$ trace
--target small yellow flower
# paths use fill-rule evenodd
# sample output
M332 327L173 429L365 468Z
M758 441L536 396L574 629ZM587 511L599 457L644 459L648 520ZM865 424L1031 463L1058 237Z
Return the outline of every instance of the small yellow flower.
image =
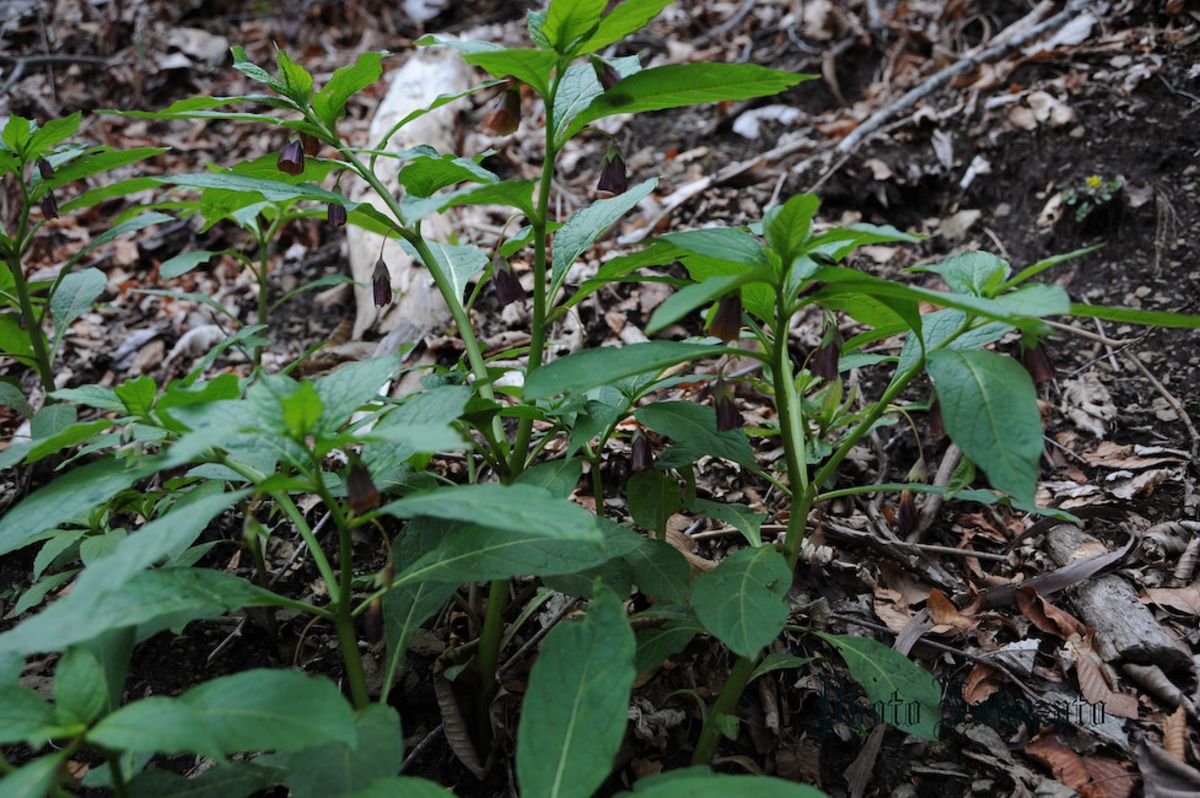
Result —
M1103 182L1102 178L1098 175L1094 174L1086 178L1086 184L1088 188L1095 189L1099 188Z

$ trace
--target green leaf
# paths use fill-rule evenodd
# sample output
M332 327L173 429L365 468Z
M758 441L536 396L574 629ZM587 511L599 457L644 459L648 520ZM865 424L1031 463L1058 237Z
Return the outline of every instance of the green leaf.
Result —
M550 632L531 671L519 723L516 762L518 781L524 798L589 798L608 776L625 732L631 687L636 674L633 664L635 639L620 599L606 588L598 587L583 621L562 623Z
M632 376L657 372L679 363L717 355L723 351L723 347L671 341L654 341L621 347L605 347L580 351L553 361L537 370L526 381L523 394L527 401L548 398L559 393L576 394Z
M289 394L280 398L279 402L282 410L282 420L289 434L296 440L303 440L314 428L322 416L324 408L320 397L312 382L304 382Z
M97 385L84 385L77 388L61 389L50 394L55 398L60 400L96 408L108 412L125 413L126 408L113 389Z
M529 48L511 48L494 50L479 50L475 52L464 53L463 57L466 62L483 69L496 78L513 77L531 86L544 97L549 94L548 78L557 61L557 55L553 52Z
M695 581L691 596L694 611L707 630L739 656L753 658L781 632L791 610L786 599L792 580L792 574L783 556L772 547L744 548L725 559L712 571L700 575Z
M675 293L655 309L645 329L646 335L654 335L698 308L711 302L750 282L756 281L770 283L772 275L769 270L762 268L733 275L715 277L690 285Z
M279 766L286 775L283 781L291 790L290 798L326 798L345 795L368 786L380 779L394 774L403 758L403 742L399 717L393 708L377 703L368 706L360 712L355 722L358 745L354 749L340 742L293 753L260 758L259 763Z
M585 54L597 51L622 40L627 36L642 29L674 0L625 0L601 20L595 32L575 49L576 54Z
M161 263L159 272L162 279L173 279L189 272L198 266L207 262L213 258L223 254L223 251L193 251L181 253Z
M193 753L220 759L226 749L199 714L183 701L160 696L153 696L128 704L102 720L88 735L89 742L119 751L174 754Z
M107 702L107 686L103 666L89 650L73 645L63 655L56 666L54 678L54 695L57 714L63 725L80 724L89 724L100 714Z
M1163 311L1157 311L1118 307L1101 306L1073 303L1070 306L1070 312L1073 316L1097 318L1102 320L1168 328L1200 329L1200 315L1193 315Z
M773 652L764 657L756 666L748 681L752 681L773 671L799 668L813 661L813 657L801 657L780 652Z
M57 144L74 134L78 128L82 117L80 111L66 117L49 120L35 129L30 138L25 158L30 159L48 152Z
M560 53L564 54L576 52L570 45L596 29L607 4L607 0L551 0L541 27L541 31L550 45Z
M8 407L14 410L20 415L26 418L33 416L33 412L26 398L20 389L15 385L6 381L0 380L0 406Z
M352 709L335 685L326 678L309 676L297 671L280 669L255 669L211 680L189 690L177 699L194 711L227 753L262 750L291 752L329 743L340 743L353 749L358 742Z
M389 355L348 364L316 380L314 385L323 407L319 427L322 434L331 434L345 424L353 413L366 403L379 396L379 389L395 375L400 366L399 357Z
M460 92L440 94L429 104L411 112L398 122L379 140L374 149L378 151L385 151L392 136L403 127L421 116L453 101L474 93L492 88L503 83L503 80L489 80ZM436 41L437 37L428 35L415 42L419 45L426 44L450 44L450 40L444 41ZM500 49L498 45L491 45L496 49Z
M287 87L264 69L247 59L244 48L240 46L232 46L231 51L235 69L253 80L267 85L280 94L286 94Z
M350 212L359 206L341 195L310 184L292 185L282 180L251 177L229 172L174 175L155 178L159 183L201 190L210 189L224 189L237 192L253 192L272 202L284 202L292 200L311 200L327 203L341 204Z
M515 532L537 530L541 536L565 539L600 541L594 517L580 506L555 496L543 488L522 484L505 485L489 483L440 488L434 491L413 494L384 506L379 512L401 518L428 517L472 523Z
M638 781L632 793L621 793L619 798L827 798L826 794L814 787L765 776L736 776L714 773L705 767L693 767L668 772Z
M629 512L635 522L644 528L657 533L665 533L666 525L670 516L681 510L683 506L678 480L656 469L648 469L634 474L628 481L626 489Z
M431 213L438 212L465 205L504 205L518 209L527 216L534 216L536 212L533 203L534 180L508 180L500 183L464 187L448 192L444 192L428 198L418 198L406 194L401 201L401 208L406 223L413 224ZM426 241L432 246L434 242Z
M400 586L387 592L382 599L382 607L387 654L383 681L380 692L380 701L385 702L399 674L399 670L413 636L421 625L438 612L458 589L458 583L417 582Z
M31 420L30 432L34 441L46 440L63 433L76 423L77 415L75 408L67 406L47 405L37 412Z
M397 180L409 193L418 197L429 197L440 189L466 181L488 184L498 183L499 179L495 174L481 166L474 158L455 156L451 154L417 157L399 171Z
M1022 286L1011 292L995 297L995 302L1001 306L1009 308L1015 313L1027 316L1040 317L1059 315L1068 315L1070 311L1070 301L1066 292L1062 287L1052 284L1035 283Z
M992 486L1011 495L1016 501L1033 505L1039 458L1043 450L1041 418L1034 386L1025 369L1013 359L987 351L939 350L928 354L927 369L935 384L946 431L968 458L985 471Z
M147 416L153 407L157 394L157 389L154 379L146 374L134 380L127 381L117 386L114 390L115 395L119 398L125 410L132 415L139 416Z
M28 496L0 519L0 556L36 541L42 532L52 529L105 502L132 484L140 476L137 471L126 469L123 462L108 457L71 471Z
M562 458L540 463L524 470L516 479L516 484L527 484L539 487L562 499L568 499L573 492L582 475L582 458Z
M736 528L746 539L753 546L757 547L762 545L761 532L761 525L767 518L766 513L755 513L748 506L736 503L716 502L698 498L691 503L689 510L722 521Z
M454 794L441 786L424 779L412 777L391 777L384 779L378 780L365 789L344 796L341 798L454 798Z
M677 612L673 612L662 625L643 629L637 632L637 653L635 661L635 669L640 673L650 672L669 657L684 650L691 640L705 629L690 610L679 608Z
M78 159L56 171L53 178L41 182L40 185L53 189L90 176L141 161L169 151L170 147L144 147L125 150L113 150L101 151Z
M931 272L940 275L952 292L963 294L970 294L983 297L991 297L998 291L1011 272L1011 268L1006 261L991 253L980 251L970 251L951 257L936 265L916 267L913 271Z
M710 258L731 263L758 266L766 266L770 263L765 251L759 242L750 234L742 230L734 228L704 228L665 235L660 239L680 248Z
M390 53L385 52L369 52L361 54L355 63L335 70L331 78L313 98L312 105L318 116L331 130L335 128L338 120L345 112L345 106L350 97L378 80L382 73L381 59Z
M568 67L559 82L553 105L554 136L557 143L561 143L561 135L573 119L597 97L603 93L603 88L596 77L595 72L590 63L581 63Z
M1024 269L1015 276L1005 282L1001 289L1007 289L1019 284L1061 263L1089 254L1102 248L1105 244L1097 244L1046 258Z
M62 281L50 300L50 309L54 321L56 345L71 322L91 309L92 305L105 289L107 282L105 275L96 268L90 268L68 274Z
M686 599L690 582L691 568L684 556L672 546L659 540L646 538L635 550L623 558L631 567L634 582L643 594L675 604L682 604ZM678 497L678 486L674 485L675 491Z
M8 118L3 130L0 134L0 141L10 151L24 158L34 127L33 121L12 113Z
M232 761L207 769L194 778L186 778L161 768L144 770L127 783L129 798L160 798L168 795L174 798L245 798L280 783L281 775L278 770L249 762Z
M0 684L0 744L26 742L35 749L52 736L59 727L53 707L32 690L16 684Z
M469 280L487 267L489 260L487 253L475 245L454 245L441 242L432 241L427 243L430 251L436 259L438 267L449 277L455 296L462 302ZM405 240L401 246L408 252L420 260L419 253Z
M814 634L834 645L845 660L852 676L864 689L873 705L883 703L884 711L880 719L901 730L931 741L938 740L937 729L941 719L941 688L934 677L911 661L908 657L873 639L848 635L836 635L814 630ZM901 703L915 705L915 711L910 715ZM894 713L887 711L889 707L900 710Z
M33 463L59 451L90 439L95 435L113 426L113 422L106 419L100 419L95 421L76 423L48 437L35 439L32 446L28 451L24 458L26 462Z
M810 236L813 218L820 206L820 200L813 194L792 195L782 206L777 206L769 210L764 217L763 226L765 237L768 243L780 257L785 266L791 264L792 260L801 254L803 246Z
M575 211L555 235L553 241L552 285L551 294L555 293L565 278L568 271L575 262L596 240L603 233L625 214L651 193L657 184L657 178L651 178L612 198L598 200L589 206Z
M671 462L689 463L707 455L723 458L752 469L757 468L753 451L743 430L737 429L718 432L715 411L712 407L684 401L659 402L635 410L635 417L644 425L658 433L671 438L676 444Z
M0 780L0 793L6 798L46 798L59 780L60 770L66 757L65 752L58 752L34 760L13 771Z
M29 365L34 365L33 350L28 330L23 327L20 317L17 313L0 313L0 351L14 356Z
M582 534L579 530L571 537L555 537L546 535L536 528L519 531L496 529L478 526L464 526L445 536L435 549L402 572L394 583L394 588L423 581L462 583L466 581L481 581L508 578L519 575L549 576L577 572L603 563L614 555L596 540L595 533Z
M294 101L300 107L307 105L312 95L313 78L307 69L291 60L286 51L279 49L276 54L276 59L279 78L283 86L281 93Z
M571 123L567 136L572 136L588 124L598 119L615 114L644 112L728 100L743 100L776 94L813 76L774 70L750 64L693 63L649 68L622 80L598 98Z

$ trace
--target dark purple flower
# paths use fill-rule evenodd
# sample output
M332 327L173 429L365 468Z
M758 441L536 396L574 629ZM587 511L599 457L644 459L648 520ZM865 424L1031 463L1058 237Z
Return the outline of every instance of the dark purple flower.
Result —
M302 133L300 139L304 154L308 156L316 156L320 148L320 141L315 137L307 133Z
M327 222L332 227L340 227L345 225L347 221L347 212L344 206L339 203L329 203L327 207Z
M1036 384L1039 384L1052 381L1056 376L1056 369L1044 344L1039 342L1033 346L1029 347L1022 346L1021 357L1022 363Z
M613 146L606 153L601 162L601 169L596 188L597 193L612 195L618 195L624 193L628 187L625 163L621 157L619 149Z
M484 119L484 127L487 132L496 136L507 136L513 134L518 129L521 113L520 93L518 87L505 90L496 100Z
M383 639L384 633L384 623L381 599L374 599L369 605L363 616L363 636L369 643L377 643Z
M512 272L502 258L497 257L493 262L492 285L495 297L502 307L506 306L512 303L524 301L527 295L516 275Z
M634 435L632 443L631 466L631 471L636 472L647 470L653 467L654 460L651 446L645 435L639 430Z
M48 191L39 202L43 216L47 219L55 219L59 217L59 211L55 197L52 191Z
M49 180L53 178L54 174L53 168L47 160L43 158L37 158L37 165L40 175L43 180Z
M906 537L916 530L918 523L918 514L913 493L909 490L902 490L900 496L900 501L898 515L898 532L900 537Z
M379 493L371 478L368 468L362 463L358 461L352 461L347 478L347 497L351 510L357 515L361 515L379 506L381 498Z
M615 68L606 62L598 58L592 58L591 63L597 79L605 91L610 89L619 82L622 78Z
M812 355L809 361L809 371L814 375L830 381L837 379L841 344L840 336L834 327L832 334L826 336L822 344Z
M723 432L743 427L744 420L736 404L732 388L725 381L720 381L714 391L715 408L717 427L717 432Z
M738 340L742 321L742 304L740 290L735 290L722 297L713 316L708 332L713 336L727 342Z
M278 156L277 167L280 171L291 176L300 175L305 169L305 158L303 146L299 140L292 140L285 145Z
M933 440L939 440L945 436L945 431L940 408L940 401L935 397L934 401L930 407L928 421L928 433Z
M373 277L373 286L374 302L377 307L384 307L392 302L392 292L390 271L381 257L375 267Z

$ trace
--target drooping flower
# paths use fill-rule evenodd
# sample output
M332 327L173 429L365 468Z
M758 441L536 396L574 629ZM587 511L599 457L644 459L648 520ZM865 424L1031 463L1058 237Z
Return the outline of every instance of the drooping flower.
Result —
M1039 384L1052 381L1056 376L1056 369L1044 344L1039 341L1036 345L1026 347L1023 343L1021 354L1021 362L1036 384Z
M344 226L347 221L347 212L344 206L339 203L334 202L327 205L327 221L330 226L335 228Z
M518 129L521 115L520 88L515 86L504 91L496 100L484 119L484 127L487 132L496 136L507 136L513 134Z
M645 435L639 429L634 435L632 443L631 464L631 471L636 472L647 470L653 467L654 460L651 446Z
M910 489L901 490L898 514L898 532L900 537L905 538L917 529L919 519L913 493Z
M373 294L376 307L384 307L392 302L392 289L390 272L384 260L380 257L375 267L373 277Z
M502 307L525 300L527 295L519 280L509 267L506 261L498 255L493 260L492 286L495 297Z
M362 462L356 459L351 462L346 485L348 502L352 511L357 515L361 515L379 506L381 499L380 495L371 478L369 470Z
M290 140L281 151L277 160L277 168L282 172L291 176L300 175L305 169L305 158L303 146L299 140Z
M48 191L39 202L43 215L47 219L55 219L59 217L59 211L55 197L52 191Z
M840 337L836 333L830 337L813 353L809 361L809 370L812 374L831 381L838 377L839 369L840 345L841 347Z
M37 158L37 165L40 175L43 180L49 180L53 178L54 172L50 163L45 158Z
M744 420L736 404L732 387L721 379L714 390L714 397L717 427L717 432L723 432L743 427Z
M713 336L727 342L735 341L739 338L742 321L742 303L740 290L736 290L722 297L713 316L708 332Z
M593 57L591 63L597 79L606 92L618 83L622 78L615 68L601 59Z
M613 196L624 193L628 187L628 182L625 164L621 156L619 148L613 145L608 150L601 160L600 173L596 188L597 193Z

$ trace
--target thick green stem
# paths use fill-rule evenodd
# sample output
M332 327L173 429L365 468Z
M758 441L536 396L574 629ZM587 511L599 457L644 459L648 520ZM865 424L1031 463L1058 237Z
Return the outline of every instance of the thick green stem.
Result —
M805 436L800 400L795 387L795 380L788 342L790 318L784 299L781 295L777 300L774 355L772 365L775 398L789 480L793 498L784 545L784 549L790 566L794 567L800 548L812 499L807 468Z
M34 357L34 364L44 391L48 395L55 390L53 371L45 336L33 308L28 286L24 276L19 256L15 252L10 254L7 260L17 296L22 323L28 333Z
M723 688L710 709L692 757L692 765L706 765L710 763L715 753L720 737L719 716L732 714L747 684L756 664L756 658L739 657L733 667Z
M475 663L479 680L479 700L476 704L476 726L481 740L490 739L490 707L497 690L496 676L503 633L503 612L506 606L509 581L505 579L491 581L487 599L486 610L479 641L478 651Z

